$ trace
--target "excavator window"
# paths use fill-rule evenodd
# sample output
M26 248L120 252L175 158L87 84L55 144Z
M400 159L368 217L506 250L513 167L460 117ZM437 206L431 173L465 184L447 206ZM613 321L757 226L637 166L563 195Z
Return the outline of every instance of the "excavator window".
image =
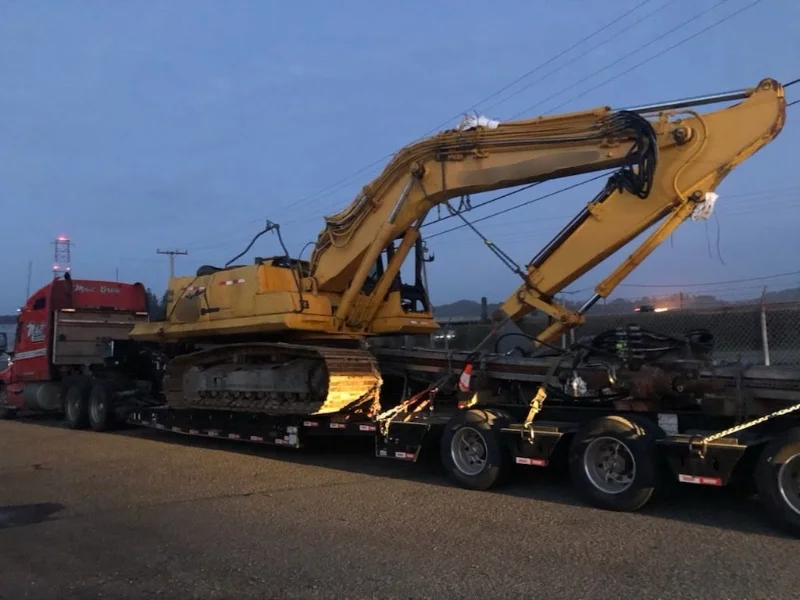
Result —
M387 293L400 292L400 300L402 309L406 312L428 312L429 304L423 281L423 254L421 242L415 246L415 275L413 284L404 283L399 272L394 278ZM368 295L374 290L384 273L384 256L387 265L391 261L396 249L392 242L380 255L372 267L361 289L362 293Z
M384 272L383 261L383 254L381 254L373 265L362 287L362 293L369 295L375 287L382 276Z

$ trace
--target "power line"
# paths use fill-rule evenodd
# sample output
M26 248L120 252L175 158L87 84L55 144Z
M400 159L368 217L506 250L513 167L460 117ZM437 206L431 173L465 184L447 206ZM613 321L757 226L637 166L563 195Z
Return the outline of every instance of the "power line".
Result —
M576 100L581 98L590 92L600 88L617 79L660 57L691 40L709 31L763 1L764 0L754 0L753 2L726 16L716 21L710 25L670 46L648 58L643 60L622 72L590 88L549 110L546 114L550 113ZM721 0L714 8L718 5L730 0ZM704 14L707 10L699 14Z
M598 180L607 176L607 173L601 173L601 174L578 183L567 186L555 191L532 199L514 206L496 212L478 219L471 221L472 224L484 221L509 212L554 196ZM427 240L461 229L467 227L465 223L433 234L426 237Z
M430 129L411 143L432 134L467 112L476 108L556 60L607 29L621 20L653 1L654 0L644 0L632 9L627 10L598 29L584 37L576 43L547 60L519 76L511 82L471 106ZM394 156L395 152L387 154L343 178L293 202L287 204L287 208L295 209L299 205L322 195L326 192L333 192L357 176L365 172ZM247 224L263 220L259 218L248 222ZM638 21L624 30L640 23ZM230 232L239 231L237 229ZM666 4L670 4L672 0Z
M527 71L493 93L433 127L424 133L411 143L438 131L467 112L475 109L539 70L548 65L615 24L621 19L647 5L654 0L643 0L631 10L627 10L590 34L584 37L573 45L533 68ZM394 151L362 168L354 174L324 188L318 192L305 197L292 204L292 208L305 201L312 198L329 189L351 179L355 176L393 156Z
M525 113L529 112L541 106L550 100L576 87L585 81L611 68L630 57L631 55L643 50L664 38L665 38L699 18L731 0L721 0L708 8L696 14L655 38L648 41L580 80L554 93L537 103L515 114L510 118L513 120ZM615 78L625 75L626 71L615 76ZM596 88L592 88L583 94L584 95Z
M642 17L619 32L590 48L551 71L511 93L495 103L483 109L486 112L496 107L522 92L561 70L592 52L612 41L616 40L619 35L642 23L663 10L675 2L675 0L668 0L665 4L653 11ZM629 14L644 6L648 2L644 2L633 9Z
M716 282L694 283L658 284L630 284L620 283L618 287L654 288L667 288L710 287L720 285L724 285L746 283L757 281L761 281L783 277L800 275L800 271L787 272L756 277L732 280Z

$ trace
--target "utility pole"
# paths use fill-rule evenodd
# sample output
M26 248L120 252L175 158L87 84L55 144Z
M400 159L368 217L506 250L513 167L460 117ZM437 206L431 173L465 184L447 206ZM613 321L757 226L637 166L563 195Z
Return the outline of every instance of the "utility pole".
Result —
M26 299L30 297L30 292L32 272L32 261L29 261L28 263L27 284L26 289L26 293L25 297Z
M188 255L188 251L184 250L163 250L157 249L157 254L163 254L169 256L170 268L170 278L174 278L174 259L176 255Z

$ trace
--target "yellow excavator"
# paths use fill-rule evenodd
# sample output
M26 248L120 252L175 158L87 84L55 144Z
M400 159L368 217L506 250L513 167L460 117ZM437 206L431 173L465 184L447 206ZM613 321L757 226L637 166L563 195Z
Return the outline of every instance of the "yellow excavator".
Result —
M137 324L131 334L132 339L170 349L163 384L165 399L172 408L199 408L287 414L374 413L379 409L381 377L375 358L362 342L370 336L429 333L438 329L422 275L424 255L421 228L432 208L442 205L459 215L448 201L463 196L614 168L603 190L519 273L522 283L501 307L505 317L516 322L535 309L552 316L552 324L535 339L544 344L583 322L585 312L600 298L605 297L685 220L707 214L716 199L715 189L730 171L777 136L784 124L786 106L782 84L766 78L754 87L740 92L623 110L600 107L585 111L504 123L477 120L405 146L343 212L327 218L308 262L283 256L255 260L255 264L200 268L195 276L170 278L166 320ZM653 226L643 242L595 289L595 297L575 312L553 301L554 295ZM400 269L413 250L417 276L413 282L400 281ZM729 101L739 102L702 115L695 110L698 106ZM269 222L265 231L278 229Z

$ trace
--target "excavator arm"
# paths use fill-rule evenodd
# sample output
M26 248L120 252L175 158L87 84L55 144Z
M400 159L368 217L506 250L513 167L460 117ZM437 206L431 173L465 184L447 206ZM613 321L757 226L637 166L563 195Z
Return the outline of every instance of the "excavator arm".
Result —
M583 322L583 314L601 298L607 297L637 266L687 219L710 214L716 197L714 191L729 172L775 138L782 128L785 118L785 101L782 87L776 81L767 79L754 88L743 93L744 100L736 105L702 115L689 108L680 108L667 112L661 111L653 125L658 144L658 155L648 196L644 199L619 184L619 177L613 176L601 193L584 208L528 265L525 280L500 308L507 318L517 321L535 308L554 316L554 322L537 336L536 342L554 341L566 330ZM595 288L595 295L577 311L570 311L552 300L553 296L651 227L654 228L639 246Z
M692 103L675 103L662 110L613 111L608 106L581 112L444 132L403 148L378 177L342 212L326 219L326 227L319 235L309 269L314 289L338 296L334 317L339 329L368 331L410 250L419 244L420 228L431 209L456 197L601 170L617 169L602 192L529 264L522 284L501 307L509 319L518 320L536 308L554 317L555 322L537 340L548 341L582 322L584 312L599 298L605 296L705 201L731 169L769 142L781 131L785 116L784 88L775 80L767 79L739 94L740 104L701 115L691 109ZM554 295L655 224L659 224L636 251L596 288L596 297L578 312L572 312L552 300ZM386 247L393 248L386 267L367 292L364 285Z

